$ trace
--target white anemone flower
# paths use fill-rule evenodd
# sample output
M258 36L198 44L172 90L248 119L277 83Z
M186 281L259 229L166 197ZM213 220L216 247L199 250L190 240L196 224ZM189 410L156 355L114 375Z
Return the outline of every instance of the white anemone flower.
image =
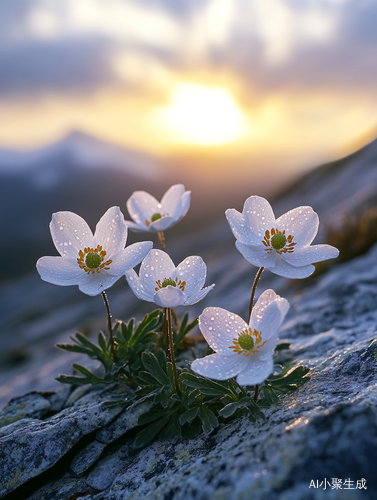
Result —
M289 211L276 220L269 202L260 196L251 196L245 202L242 214L234 209L227 209L226 216L236 240L236 247L246 260L255 266L267 268L275 274L288 278L306 278L314 272L315 267L311 264L325 260L335 258L340 254L337 248L326 244L311 245L318 231L319 221L317 213L309 206L302 206Z
M177 184L170 187L159 203L155 197L144 191L135 191L127 201L127 208L130 215L134 222L130 221L125 222L132 230L140 231L161 232L171 227L187 214L190 204L191 191L185 191L185 187L181 184Z
M191 256L186 258L176 267L167 253L161 250L153 249L148 254L143 261L140 268L139 277L133 269L125 272L128 283L135 294L139 299L154 303L161 307L172 308L181 305L191 305L203 299L214 286L214 284L203 289L206 277L206 265L200 256Z
M273 371L273 355L277 339L277 332L289 308L289 304L287 300L277 295L273 290L269 289L260 296L253 309L251 315L249 325L239 316L224 309L216 307L210 307L205 309L199 318L199 327L206 340L215 353L194 361L191 366L193 371L207 378L218 380L225 380L235 377L239 385L254 385L262 383Z
M37 263L37 270L44 281L61 286L78 285L80 290L87 295L95 296L112 286L127 270L139 264L152 247L152 242L136 243L125 248L127 237L127 226L119 207L112 207L105 213L97 224L94 236L88 225L80 216L68 211L54 213L50 225L51 235L56 248L61 256L48 256L40 258Z

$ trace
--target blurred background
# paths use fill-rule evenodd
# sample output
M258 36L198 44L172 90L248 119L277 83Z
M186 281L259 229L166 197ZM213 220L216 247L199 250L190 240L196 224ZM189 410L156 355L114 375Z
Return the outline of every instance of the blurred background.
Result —
M59 333L64 340L75 324L79 326L97 311L103 316L101 301L77 304L85 299L74 286L64 289L41 282L35 269L35 260L44 255L56 255L48 227L53 211L72 210L86 219L92 228L109 206L119 205L127 218L126 201L134 190L145 190L160 198L170 185L179 182L192 192L192 202L187 217L167 234L167 244L178 240L181 245L169 247L177 263L189 253L207 252L210 260L234 247L234 240L224 218L224 209L232 207L242 210L244 199L254 193L273 199L283 192L293 193L277 215L299 204L311 204L320 212L325 198L340 202L351 198L359 180L360 168L339 185L328 169L316 184L316 177L306 177L318 165L330 162L333 175L341 164L334 162L373 142L377 133L377 2L372 0L127 0L14 0L0 3L0 216L2 231L0 247L0 302L3 306L0 336L8 341L2 362L5 371L32 357L25 347L27 342L44 340L56 330L58 312ZM11 394L9 380L17 371L5 377L1 397ZM367 174L363 186L376 191ZM221 223L225 227L216 235L210 231ZM129 242L147 238L132 233ZM369 163L368 169L376 171L376 163ZM205 234L213 235L205 244Z

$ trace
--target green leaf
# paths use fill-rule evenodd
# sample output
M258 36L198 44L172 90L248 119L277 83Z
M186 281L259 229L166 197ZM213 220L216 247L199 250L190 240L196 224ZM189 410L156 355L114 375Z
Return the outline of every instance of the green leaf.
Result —
M199 418L201 419L202 423L203 430L205 433L209 433L219 425L219 423L216 417L212 411L210 409L203 405L202 404L199 408Z
M201 393L206 395L213 396L217 396L221 397L227 394L232 395L231 391L218 383L211 380L200 377L187 372L181 373L181 380L186 386L199 389Z
M108 351L106 338L105 337L103 333L104 332L99 332L98 337L98 343L100 347L104 352Z
M194 407L184 412L179 418L179 422L182 427L185 423L191 423L195 418L198 414L199 410L199 407Z
M173 369L172 364L171 362L167 362L166 365L166 369L170 385L173 386L175 385Z
M87 339L83 334L79 333L77 333L76 336L77 341L81 343L83 345L87 347L93 351L93 352L99 356L102 356L102 352L100 348Z
M81 353L86 354L91 357L93 357L93 351L85 347L80 346L76 344L67 344L63 343L65 344L56 344L56 347L69 352Z
M250 397L244 397L238 401L229 403L223 408L219 411L219 415L220 415L225 418L228 418L234 414L239 408L243 408L249 405L251 400Z
M85 367L81 365L74 363L72 365L73 369L81 373L87 377L92 383L99 383L103 382L103 378L98 378L95 374Z
M171 415L165 415L165 416L153 422L144 429L138 433L135 439L134 444L134 448L140 448L146 445L151 442L154 438L160 431L169 421Z
M174 436L181 436L181 428L179 424L178 423L177 416L177 412L175 411L171 416L168 423L166 424L160 433L159 438L162 439L166 440L171 438Z
M250 397L250 401L248 405L249 412L249 420L253 422L254 422L259 419L265 420L265 416L264 414L256 402L255 402Z
M140 371L137 376L137 377L150 386L155 386L156 384L156 379L149 374L149 372L144 371Z
M156 357L153 353L148 353L144 352L142 355L142 362L145 369L159 382L164 385L169 385L169 380L167 374L163 370L160 365Z
M276 345L275 350L277 352L283 350L289 349L291 348L291 344L287 342L285 343L281 343Z
M139 416L138 421L138 425L144 425L167 415L169 414L166 410L159 408L153 408Z
M166 390L163 390L160 395L160 403L162 407L166 409L169 405L169 398L168 394Z
M62 375L60 375L54 379L58 381L58 382L63 383L74 385L86 385L91 383L91 382L88 378L84 377L72 376Z
M145 316L138 326L133 335L132 340L133 346L142 337L144 333L148 332L148 333L156 329L161 325L162 319L162 314L160 310L155 310L155 311Z
M268 379L268 383L275 389L280 391L284 391L286 392L295 389L307 381L309 378L308 373L309 375L310 370L309 368L305 368L301 365L292 369L287 372L284 376L273 378L273 377Z

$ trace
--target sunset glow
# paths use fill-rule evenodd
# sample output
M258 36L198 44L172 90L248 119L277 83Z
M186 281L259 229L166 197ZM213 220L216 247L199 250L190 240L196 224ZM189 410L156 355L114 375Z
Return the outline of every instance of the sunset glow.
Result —
M183 84L174 89L170 102L167 106L156 112L154 117L173 135L173 141L202 145L213 145L229 143L239 138L246 130L247 124L246 120L233 97L227 89L218 87L211 87L195 84Z

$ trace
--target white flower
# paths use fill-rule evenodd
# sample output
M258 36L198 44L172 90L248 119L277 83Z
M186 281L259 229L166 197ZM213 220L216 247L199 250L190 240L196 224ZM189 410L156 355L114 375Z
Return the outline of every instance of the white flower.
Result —
M276 219L269 203L264 198L257 196L251 196L245 202L242 214L234 209L227 209L226 216L236 240L236 247L246 260L255 266L268 268L272 272L278 275L289 278L306 278L314 272L315 267L311 264L336 257L340 254L335 247L324 244L310 246L318 231L319 221L317 213L309 206L304 206L293 209Z
M171 308L181 305L191 305L203 299L215 285L203 288L206 277L206 265L200 256L189 256L176 267L167 253L161 250L153 249L148 254L141 264L139 277L134 270L130 270L125 273L128 282L131 288L137 297L143 300L155 303L161 307Z
M137 243L125 248L127 237L127 227L119 207L111 207L103 216L97 224L94 237L88 225L80 216L68 211L54 213L50 225L52 239L61 257L41 257L37 263L37 269L42 279L50 283L64 286L77 285L83 293L93 296L99 294L110 287L129 269L139 264L153 245L152 242Z
M252 311L249 325L239 316L224 309L216 307L210 307L205 309L199 318L199 326L202 333L209 345L216 353L194 361L191 366L193 371L203 376L217 380L225 380L237 376L237 382L241 385L253 385L262 383L273 371L273 354L277 339L277 332L289 308L289 304L287 300L277 295L272 289L265 291L259 298Z
M191 191L186 191L182 184L172 185L164 195L160 203L151 195L144 191L135 191L127 201L127 208L130 215L134 222L126 220L126 224L132 229L138 231L148 231L155 232L164 231L172 226L185 216L189 208Z

